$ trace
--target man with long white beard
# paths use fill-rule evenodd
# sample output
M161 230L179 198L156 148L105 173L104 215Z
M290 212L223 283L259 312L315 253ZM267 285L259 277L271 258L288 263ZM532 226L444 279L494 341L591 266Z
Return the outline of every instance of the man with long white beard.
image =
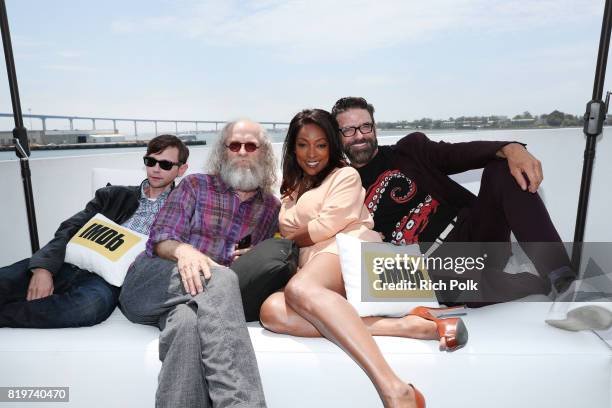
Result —
M120 298L123 312L132 322L155 325L160 328L159 354L162 364L156 396L156 407L200 407L215 406L265 407L265 402L256 360L246 326L237 277L227 266L245 250L236 248L239 242L248 236L253 245L273 236L277 229L280 201L270 192L276 180L276 167L271 143L261 125L248 120L240 120L226 125L218 142L211 150L208 174L188 175L170 195L151 228L146 251L137 258L127 274Z

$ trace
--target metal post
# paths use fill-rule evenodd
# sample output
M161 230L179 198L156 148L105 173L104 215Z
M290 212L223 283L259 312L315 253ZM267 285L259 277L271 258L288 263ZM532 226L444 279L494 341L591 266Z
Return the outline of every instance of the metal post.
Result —
M178 122L175 121L175 135L179 136L178 135Z
M134 132L136 140L138 139L137 137L138 135L137 126L137 122L138 121L134 120Z
M73 118L69 118L70 130L74 130L73 122Z
M155 137L159 136L158 135L158 122L156 121L154 121L155 129Z
M29 164L29 158L30 152L27 131L24 126L19 94L17 77L14 60L7 13L4 0L0 0L0 26L4 51L13 111L15 126L13 130L13 134L17 157L20 159L21 173L24 191L30 238L31 249L32 253L38 251L39 247L39 243L36 219Z
M116 119L113 119L113 129L115 134L119 133L118 132L118 130L116 124Z
M197 121L193 123L195 123L195 132L198 133L198 123Z
M92 121L93 130L96 130L96 120L93 118L91 119Z
M590 190L592 173L595 155L597 137L602 133L607 108L602 100L612 24L612 0L606 0L602 24L597 62L593 90L592 99L587 105L587 111L585 115L585 122L584 131L587 140L585 149L581 185L580 189L572 254L572 264L576 272L580 271L582 248Z

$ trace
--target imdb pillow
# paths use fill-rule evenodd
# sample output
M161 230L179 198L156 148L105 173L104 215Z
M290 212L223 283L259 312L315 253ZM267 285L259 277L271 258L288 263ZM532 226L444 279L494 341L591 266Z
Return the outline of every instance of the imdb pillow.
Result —
M69 241L66 249L65 262L97 274L114 286L121 286L130 265L140 253L144 251L148 236L122 227L101 214L96 214Z
M431 307L439 306L435 294L432 290L418 290L418 281L429 279L427 271L420 270L413 274L384 264L384 260L394 260L398 254L417 259L421 255L418 245L399 246L387 243L366 243L367 247L366 253L362 251L362 240L346 234L341 233L336 235L336 239L340 260L347 300L357 311L360 316L377 316L400 317L406 315L415 307L421 305ZM363 268L361 262L365 261L370 267ZM383 265L387 267L380 270Z

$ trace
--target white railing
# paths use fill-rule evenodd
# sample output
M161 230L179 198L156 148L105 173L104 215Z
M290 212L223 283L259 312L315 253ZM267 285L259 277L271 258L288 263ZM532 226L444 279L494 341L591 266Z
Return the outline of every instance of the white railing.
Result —
M555 225L564 241L572 241L581 175L584 146L584 138L578 129L561 129L538 131L524 130L438 134L429 135L432 139L452 142L480 139L497 139L504 138L527 143L530 151L543 162L545 178L540 191ZM143 152L31 159L32 180L41 246L50 240L61 221L83 208L85 203L91 199L91 174L93 168L102 167L133 169L143 169L141 158ZM18 160L0 161L0 190L3 196L0 208L0 265L5 265L30 256L27 221ZM612 174L612 132L607 131L598 144L586 229L585 241L612 241L612 184L609 179ZM205 147L192 147L189 163L192 169L202 169L210 148ZM454 177L476 194L481 171L472 171ZM381 144L393 143L398 137L381 138ZM280 158L281 144L274 144L275 152Z

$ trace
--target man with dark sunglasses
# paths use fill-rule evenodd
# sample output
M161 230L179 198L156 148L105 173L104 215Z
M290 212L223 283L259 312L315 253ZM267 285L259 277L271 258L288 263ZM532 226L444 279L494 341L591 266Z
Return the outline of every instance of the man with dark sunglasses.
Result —
M537 268L540 277L525 272L513 275L502 272L509 255L510 245L498 245L494 256L489 253L489 264L497 261L495 270L488 270L483 278L488 283L487 304L537 293L546 294L552 290L554 295L567 289L576 278L559 236L537 191L543 177L541 163L526 150L523 144L512 142L479 141L459 143L433 142L420 132L410 133L394 145L378 146L373 106L361 97L346 97L338 100L332 109L332 114L337 120L339 129L338 136L341 140L345 153L360 174L363 186L367 191L365 204L375 220L374 229L382 234L384 240L396 244L433 243L429 248L425 248L426 254L434 255L443 242L509 242L511 231ZM475 196L450 178L449 175L484 167L479 195ZM547 244L539 246L529 245L533 242Z
M98 275L64 262L67 243L77 231L98 213L127 228L147 235L150 227L172 188L176 177L183 175L187 168L188 149L180 139L172 135L161 135L149 141L144 159L147 177L139 186L108 186L97 190L95 196L83 210L62 223L51 241L29 258L0 269L0 327L51 328L89 326L105 321L118 303L119 288L108 283Z
M278 228L279 199L271 193L276 181L276 165L271 143L262 125L248 120L239 120L226 125L209 155L209 174L194 174L187 176L171 194L152 226L146 252L138 257L130 268L125 279L120 298L123 312L132 322L157 326L161 329L159 354L162 364L156 396L156 407L188 407L211 406L223 406L266 407L255 355L246 326L238 278L229 267L234 259L250 249L238 244L254 245L274 235Z

